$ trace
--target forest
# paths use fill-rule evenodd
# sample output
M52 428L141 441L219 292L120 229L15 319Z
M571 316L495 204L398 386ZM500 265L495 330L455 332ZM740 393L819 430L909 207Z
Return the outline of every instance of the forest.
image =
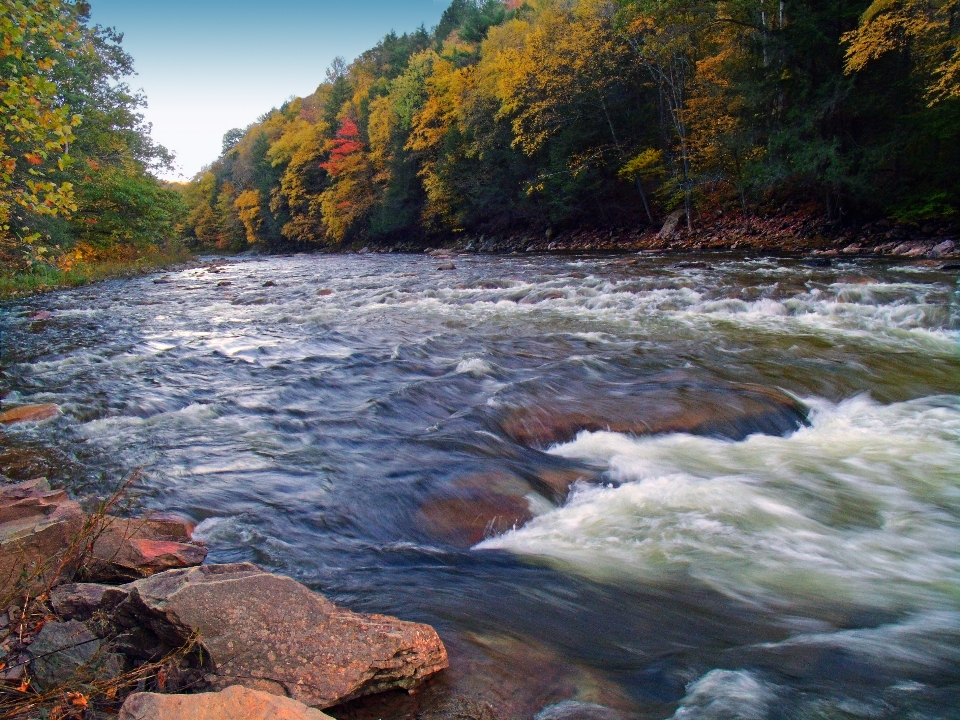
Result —
M574 227L656 227L677 210L690 230L724 213L766 216L800 209L844 226L881 218L912 225L955 221L960 200L960 0L519 0L453 0L435 29L388 35L352 62L336 58L314 93L272 109L247 128L227 131L220 156L187 184L165 184L154 177L171 155L152 141L140 110L146 100L125 82L133 67L116 31L90 25L88 3L59 0L1 0L0 90L5 120L0 138L0 252L7 267L67 267L91 259L140 257L180 241L188 249L334 248L362 242L386 246L473 233L537 232Z
M454 0L435 29L389 35L351 63L336 60L313 95L292 99L248 127L225 134L222 154L183 192L190 211L182 229L193 246L238 249L248 245L314 247L366 242L386 246L411 238L447 237L464 232L495 234L586 225L609 227L659 226L666 214L680 209L690 229L722 213L773 214L800 207L842 225L880 218L911 224L950 220L960 207L960 20L958 0L780 0Z

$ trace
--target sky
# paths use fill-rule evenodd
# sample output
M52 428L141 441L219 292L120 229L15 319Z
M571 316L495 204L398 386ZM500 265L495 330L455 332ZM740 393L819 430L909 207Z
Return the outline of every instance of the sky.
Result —
M400 34L424 25L429 29L436 25L450 0L141 0L92 0L92 23L114 27L124 35L123 47L133 58L137 75L127 80L133 89L142 89L149 100L144 115L153 126L153 139L176 153L177 172L164 175L169 180L187 180L219 156L223 134L231 128L247 126L261 115L292 97L311 94L324 79L326 70L337 55L352 60L392 30Z

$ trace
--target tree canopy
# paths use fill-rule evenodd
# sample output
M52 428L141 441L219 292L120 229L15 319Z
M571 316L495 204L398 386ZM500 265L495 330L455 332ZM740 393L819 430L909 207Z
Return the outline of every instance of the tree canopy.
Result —
M112 29L89 25L89 4L62 0L0 0L0 103L4 109L0 135L0 253L6 265L25 269L38 262L63 266L95 255L132 253L175 236L175 222L183 211L182 197L155 178L152 172L170 165L172 155L152 141L140 111L146 101L123 81L133 72L133 60L121 47L122 36Z

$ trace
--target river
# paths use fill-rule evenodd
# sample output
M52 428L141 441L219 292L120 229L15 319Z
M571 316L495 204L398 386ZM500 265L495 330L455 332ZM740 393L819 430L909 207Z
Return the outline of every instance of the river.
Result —
M440 271L434 258L405 255L327 255L225 260L167 275L108 282L4 306L3 402L56 402L65 410L60 419L7 432L21 446L52 449L62 461L53 478L77 495L104 494L133 469L142 468L135 509L179 513L195 520L214 562L248 561L294 577L349 608L433 623L450 648L454 666L430 693L487 697L500 715L523 717L749 718L957 718L960 705L960 296L956 272L857 259L817 268L800 261L729 256L677 257L472 256L455 258L456 270ZM540 444L509 430L512 416L545 408L545 414L672 413L673 431L629 432L605 424ZM724 423L742 403L780 389L809 409L796 425ZM333 712L340 717L400 717L403 700L386 698ZM681 432L690 412L711 416L691 432Z

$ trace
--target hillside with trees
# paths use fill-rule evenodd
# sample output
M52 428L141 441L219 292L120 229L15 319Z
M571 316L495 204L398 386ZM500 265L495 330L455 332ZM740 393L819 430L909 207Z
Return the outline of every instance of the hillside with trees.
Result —
M724 213L770 215L801 209L841 226L883 218L912 225L952 220L960 207L960 90L957 1L868 0L841 1L708 0L454 0L435 29L389 36L349 64L338 58L314 93L266 113L255 124L226 134L222 155L194 179L184 193L190 211L183 230L194 246L239 249L250 245L306 248L357 243L395 244L405 239L554 228L659 226L667 214L681 209L691 227Z

